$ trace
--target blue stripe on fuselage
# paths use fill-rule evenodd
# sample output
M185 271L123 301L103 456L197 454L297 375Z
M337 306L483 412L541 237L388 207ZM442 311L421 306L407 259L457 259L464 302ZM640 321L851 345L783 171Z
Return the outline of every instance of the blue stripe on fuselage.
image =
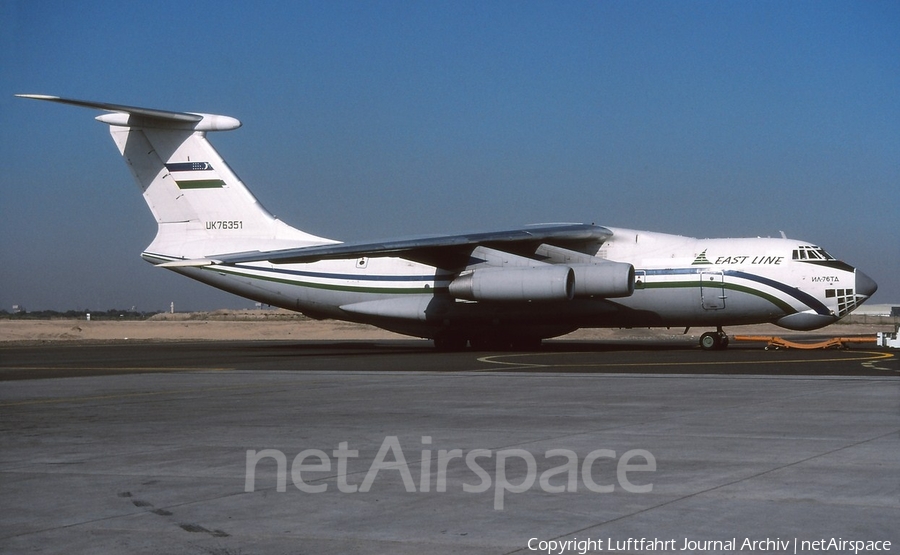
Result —
M798 288L772 279L738 270L721 270L726 275L756 282L774 288L806 305L821 315L831 315L831 311L820 301L813 296L802 291ZM684 275L699 274L705 272L716 272L721 271L710 267L699 267L695 268L685 268L650 270L635 270L644 272L647 276Z
M804 292L798 288L769 278L736 270L726 270L724 274L760 283L776 289L802 302L821 315L831 315L831 311L820 301L813 296Z

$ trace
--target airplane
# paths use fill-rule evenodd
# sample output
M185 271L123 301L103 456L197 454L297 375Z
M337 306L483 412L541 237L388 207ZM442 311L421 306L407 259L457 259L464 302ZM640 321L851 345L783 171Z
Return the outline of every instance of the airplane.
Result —
M202 113L169 111L23 93L16 96L95 109L105 112L94 119L106 124L158 224L158 234L141 255L147 262L234 294L319 319L334 319L368 324L404 335L432 339L437 350L538 348L542 340L563 335L580 328L685 327L713 327L698 339L704 350L724 349L729 343L723 326L770 323L792 330L814 330L836 322L868 299L878 287L869 276L808 241L779 238L699 239L669 234L579 223L533 225L507 230L380 241L344 243L304 232L281 221L265 209L206 139L209 132L235 130L242 123L233 117Z

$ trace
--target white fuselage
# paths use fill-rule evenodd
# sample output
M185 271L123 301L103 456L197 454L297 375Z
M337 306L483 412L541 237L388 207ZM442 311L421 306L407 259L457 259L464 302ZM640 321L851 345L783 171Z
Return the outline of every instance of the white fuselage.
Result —
M407 334L429 337L458 326L481 333L535 329L540 336L551 336L582 327L718 326L772 322L791 329L814 329L833 323L857 306L854 268L833 259L806 254L824 252L806 242L780 238L704 239L610 227L613 234L594 255L600 259L633 264L635 271L635 293L623 298L577 298L552 302L482 303L451 298L446 291L454 272L395 257L330 260L304 264L274 264L263 262L176 270L186 275L240 295L314 316L365 322ZM145 253L147 259L157 264L165 259Z

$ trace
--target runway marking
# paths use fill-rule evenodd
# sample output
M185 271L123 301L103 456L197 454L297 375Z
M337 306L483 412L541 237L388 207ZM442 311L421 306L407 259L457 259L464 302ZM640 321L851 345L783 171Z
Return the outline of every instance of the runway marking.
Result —
M587 363L569 364L547 363L511 362L498 359L509 358L566 355L584 355L584 352L560 352L551 354L545 353L523 353L478 357L478 361L483 363L525 368L561 368L584 367L653 367L737 365L785 364L865 361L860 365L880 370L890 370L867 365L885 359L894 358L894 354L879 352L859 352L865 356L858 356L822 359L768 360L734 361L709 361L671 362L659 361L635 363Z
M888 358L894 358L894 355L889 353L885 353L885 356L879 358L872 361L866 362L861 363L861 365L869 369L890 372L900 373L900 369L886 368L876 365L881 361Z

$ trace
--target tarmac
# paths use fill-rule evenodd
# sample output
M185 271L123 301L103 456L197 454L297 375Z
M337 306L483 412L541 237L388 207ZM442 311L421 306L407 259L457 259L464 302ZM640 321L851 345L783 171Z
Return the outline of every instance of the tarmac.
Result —
M872 347L810 352L766 351L751 343L713 354L680 344L551 342L537 353L434 353L417 341L128 343L0 346L0 553L414 553L771 552L792 553L897 551L900 540L900 368L892 353Z

